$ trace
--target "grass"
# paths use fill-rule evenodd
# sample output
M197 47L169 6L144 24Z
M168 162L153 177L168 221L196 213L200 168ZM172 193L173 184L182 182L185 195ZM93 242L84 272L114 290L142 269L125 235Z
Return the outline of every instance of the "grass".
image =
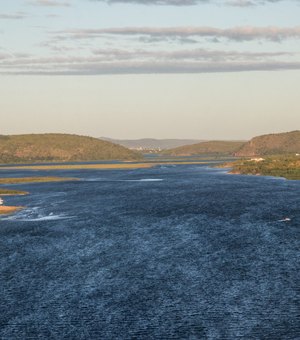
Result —
M53 165L38 165L20 166L4 167L0 168L0 169L7 170L14 170L18 169L23 170L72 170L93 169L91 170L100 169L106 170L117 169L125 169L123 170L129 169L148 168L153 166L152 164L148 163L139 163L135 164L131 163L124 163L120 164L75 164L69 165L71 164Z
M97 170L97 169L102 170L120 170L135 169L150 168L159 165L163 165L198 164L205 164L210 162L206 159L197 161L197 160L190 161L184 160L165 159L161 160L160 158L156 160L150 160L149 162L137 163L129 163L107 164L71 164L49 165L50 164L44 165L33 165L4 167L0 167L0 171L3 170L82 170L86 169Z
M8 185L19 184L32 183L51 182L55 182L68 181L79 180L75 178L53 177L25 177L23 178L0 178L0 185ZM0 188L0 195L24 195L28 194L28 192L17 190L12 190Z
M28 192L16 190L12 190L2 189L0 187L0 196L3 195L1 196L16 195L24 195L28 194Z
M61 177L24 177L22 178L0 178L0 184L15 184L32 183L49 182L53 182L70 181L79 180L75 178Z
M232 169L230 173L235 174L258 175L268 176L281 177L291 180L300 180L300 161L299 157L295 156L290 156L274 156L265 158L264 160L259 162L248 160L240 160L232 163L228 163L223 165L225 167L231 167Z
M24 177L22 178L0 178L0 185L9 185L18 184L33 183L52 182L71 181L78 180L77 178L59 177ZM24 195L28 194L28 192L17 190L13 190L0 188L0 195Z

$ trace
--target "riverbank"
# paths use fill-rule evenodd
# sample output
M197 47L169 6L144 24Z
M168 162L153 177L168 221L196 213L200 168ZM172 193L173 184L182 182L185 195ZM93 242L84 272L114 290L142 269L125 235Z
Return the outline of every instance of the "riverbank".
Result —
M48 177L32 177L12 178L0 178L0 185L3 184L7 185L8 184L18 184L35 183L48 182L52 182L71 181L78 180L77 178L65 177L52 177L46 176Z
M285 178L289 180L300 180L300 156L271 156L264 158L254 158L247 160L240 160L233 162L223 164L219 167L226 168L232 168L229 172L231 174L252 175L263 176L268 176L281 177Z
M73 181L77 181L78 179L77 178L59 177L25 177L23 178L0 178L0 185L9 185L18 184L52 182ZM4 188L0 188L0 198L4 196L26 195L30 193L25 191L5 189ZM15 212L24 208L25 207L17 206L12 206L0 205L0 215L9 214L11 214Z
M23 209L23 207L17 206L0 206L0 215L12 214L13 213L19 210Z
M182 161L172 160L174 161L166 160L157 160L153 161L139 163L129 163L107 164L65 164L53 165L49 164L45 165L36 165L14 166L0 166L0 171L3 170L90 170L119 170L142 169L154 167L160 165L185 165L192 164L190 165L202 164L206 164L211 163L207 160L199 161Z
M88 169L95 170L100 169L107 170L120 169L120 170L144 168L150 168L156 164L146 163L119 163L117 164L61 164L57 165L57 164L53 165L49 164L45 165L36 165L14 166L4 166L0 167L0 170L83 170Z
M6 196L23 195L27 195L28 193L29 192L16 190L1 189L0 187L0 196Z

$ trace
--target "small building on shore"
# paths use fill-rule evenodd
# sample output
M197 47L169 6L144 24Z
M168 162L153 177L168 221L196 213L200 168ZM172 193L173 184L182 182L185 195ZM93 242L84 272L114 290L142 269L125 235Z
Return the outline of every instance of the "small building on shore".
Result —
M266 160L263 158L252 158L250 161L260 162Z

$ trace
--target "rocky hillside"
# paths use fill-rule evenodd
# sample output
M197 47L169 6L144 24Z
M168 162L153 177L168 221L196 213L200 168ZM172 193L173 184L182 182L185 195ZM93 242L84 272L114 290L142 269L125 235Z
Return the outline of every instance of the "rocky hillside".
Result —
M230 156L240 148L245 142L237 141L211 141L207 142L203 142L191 145L188 145L172 149L166 150L162 153L165 155L176 156L195 156L200 155L223 156Z
M107 141L103 141L96 138L75 135L63 134L30 134L28 135L22 135L0 136L0 163L56 162L88 161L109 160L137 160L143 158L139 153L131 151L124 147Z
M300 131L292 131L292 132L273 134L264 135L256 137L251 140L240 148L235 154L235 156L242 157L247 157L269 155L274 155L287 154L300 153Z

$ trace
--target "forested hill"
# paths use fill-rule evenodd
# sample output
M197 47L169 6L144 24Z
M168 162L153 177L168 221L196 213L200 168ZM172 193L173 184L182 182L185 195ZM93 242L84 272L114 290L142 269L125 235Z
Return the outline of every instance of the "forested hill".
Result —
M271 134L259 136L252 139L238 150L235 155L239 157L247 157L269 155L274 155L287 154L300 153L300 131L293 131L291 132L281 133L275 134Z
M191 145L188 145L176 148L163 151L163 155L178 156L187 156L206 155L223 156L227 156L231 155L239 149L245 142L237 141L210 141L206 142L203 142Z
M107 160L137 160L143 158L140 154L130 150L122 146L105 141L90 137L66 134L29 134L27 135L20 135L0 136L0 163L50 162L88 161Z

